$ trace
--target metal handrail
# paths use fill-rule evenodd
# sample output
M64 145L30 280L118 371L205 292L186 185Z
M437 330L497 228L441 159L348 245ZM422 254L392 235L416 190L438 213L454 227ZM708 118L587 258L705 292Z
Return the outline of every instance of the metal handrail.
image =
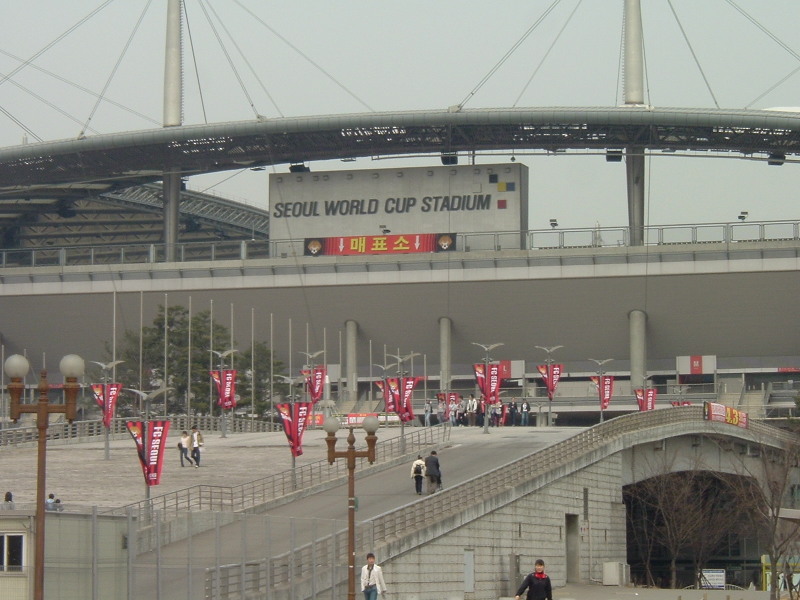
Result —
M487 232L457 234L456 250L463 252L584 248L624 247L629 245L629 228L624 226L585 228ZM163 262L167 254L163 244L126 244L122 245L53 247L0 250L0 268L27 268L82 265L145 264ZM800 220L690 224L651 226L644 227L644 246L667 246L679 244L695 244L785 241L800 241ZM259 259L268 258L293 260L304 253L304 241L291 240L245 240L176 244L175 261L182 262Z
M629 414L615 418L587 429L571 437L433 495L415 504L413 510L403 507L390 511L358 525L356 534L359 539L366 539L369 547L416 536L432 522L439 522L481 502L505 493L508 488L535 479L575 461L624 436L677 424L703 423L703 406L698 405ZM342 530L293 550L289 553L271 558L267 571L270 576L269 584L272 588L287 585L309 573L314 556L323 556L326 548L345 548L346 531ZM784 443L795 442L795 436L763 423L751 421L748 429L755 437L764 439L768 437ZM339 560L344 564L347 558L341 553Z

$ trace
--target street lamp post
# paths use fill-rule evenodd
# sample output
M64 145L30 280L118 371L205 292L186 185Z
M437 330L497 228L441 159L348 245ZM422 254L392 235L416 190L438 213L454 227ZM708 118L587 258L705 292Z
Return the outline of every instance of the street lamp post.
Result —
M38 389L39 395L38 404L22 404L21 399L24 389L23 379L28 373L30 366L28 360L20 355L12 355L5 361L4 368L11 381L7 387L10 397L9 417L16 423L22 413L36 413L38 435L37 460L37 484L35 518L36 532L35 538L34 575L34 600L44 600L45 519L46 453L47 432L50 413L62 413L70 423L76 417L76 397L80 387L76 379L84 373L85 364L82 358L71 353L61 359L59 369L65 377L64 390L65 403L61 404L50 404L48 396L50 390L45 369L41 371Z
M314 363L314 359L318 356L324 354L325 349L312 352L305 352L301 351L300 353L306 356L306 362L303 367L305 382L305 390L306 402L315 403L311 397L311 385L313 385L315 376L314 372L317 367ZM323 420L329 416L332 403L328 398L318 402L323 410ZM323 380L322 384L324 391L325 385ZM325 366L325 361L323 356L323 366Z
M100 366L103 372L103 417L105 422L109 391L108 385L110 372L117 365L126 362L122 360L117 360L109 363L104 363L96 361L90 361ZM110 460L110 427L104 427L104 460Z
M239 350L232 348L223 352L212 351L220 360L218 369L220 378L222 374L225 368L224 362L225 358L232 355ZM222 402L220 402L221 418L221 438L227 438L227 412Z
M549 347L535 346L535 348L545 351L547 355L546 361L547 375L549 380L553 376L551 368L552 362L551 353L558 349L563 348L563 345L556 345L558 346ZM548 389L548 426L552 426L552 405L553 395ZM548 387L553 384L548 382Z
M490 354L491 350L504 345L503 343L485 344L474 342L471 344L481 347L484 351L484 363L485 391L483 394L484 399L483 414L483 434L489 434L489 425L488 404L489 400L488 395L489 389L488 370L488 366L492 359L491 359Z
M402 389L402 383L404 374L402 368L403 363L408 360L412 359L420 354L412 351L412 352L404 356L387 354L387 355L397 360L397 376L401 386L401 394L405 393L404 389ZM401 418L400 425L401 429L400 442L400 450L401 454L404 454L406 449L406 443L404 433L404 428L405 422ZM409 374L413 377L413 372ZM402 402L402 395L401 400Z
M604 359L601 360L589 358L588 360L596 363L598 367L598 395L600 402L600 422L602 423L604 420L604 411L602 402L603 386L602 384L603 372L602 366L607 363L615 359L612 358Z
M375 462L375 450L377 439L375 434L379 427L379 421L376 416L370 415L364 419L362 426L366 432L367 450L356 451L355 446L356 439L351 425L347 439L348 447L343 451L336 451L335 446L337 441L336 432L340 427L339 419L331 416L324 421L323 428L326 432L327 454L329 464L333 464L338 457L346 459L348 474L348 600L355 600L356 588L355 559L355 512L356 508L355 485L355 476L356 458L367 458L370 464Z

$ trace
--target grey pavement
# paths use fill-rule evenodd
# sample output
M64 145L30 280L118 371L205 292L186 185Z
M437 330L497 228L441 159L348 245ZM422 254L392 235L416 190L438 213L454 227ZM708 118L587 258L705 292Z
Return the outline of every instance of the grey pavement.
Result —
M768 600L770 593L746 590L700 590L690 589L670 590L635 587L606 586L598 584L568 584L563 587L554 589L553 600Z
M101 508L115 508L143 500L146 492L143 476L133 440L128 436L110 441L110 459L105 459L104 442L68 443L52 442L48 444L46 490L62 500L68 510L72 506L97 506ZM151 498L197 485L235 486L257 480L291 468L292 459L284 432L258 433L230 433L223 439L218 432L204 432L205 444L200 468L181 467L177 447L178 432L169 431L161 483L151 488ZM571 428L525 428L519 427L491 428L488 435L483 434L481 428L455 427L442 457L445 485L453 485L478 474L480 468L492 468L531 452L535 448L563 439L580 430ZM21 447L7 446L0 448L0 493L11 490L18 505L35 503L37 452L36 445ZM323 430L315 429L306 431L303 442L304 454L295 460L298 466L324 460L327 452ZM480 444L503 451L490 453L494 458L493 466L488 453L486 462L458 465L453 462L459 454L457 448L463 444ZM400 436L399 427L381 427L378 442ZM356 429L357 445L363 445L363 430ZM337 450L345 446L344 438L339 440ZM406 466L396 467L402 476Z

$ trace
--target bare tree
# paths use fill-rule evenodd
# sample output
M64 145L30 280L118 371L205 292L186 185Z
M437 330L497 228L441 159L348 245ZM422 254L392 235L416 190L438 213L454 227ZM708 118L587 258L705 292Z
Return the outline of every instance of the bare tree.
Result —
M700 572L710 556L737 523L738 511L729 509L735 504L732 491L717 474L710 471L695 458L687 462L684 456L682 464L676 454L664 452L656 462L649 461L648 469L652 476L628 487L625 493L632 540L639 550L644 563L646 577L649 583L654 584L651 561L655 548L662 547L670 560L670 587L674 589L678 585L677 564L678 558L690 555L696 574Z
M780 448L764 444L751 444L744 452L732 454L737 458L735 464L740 476L731 480L739 503L748 516L745 521L768 555L770 562L770 600L777 600L780 596L780 577L785 565L796 550L800 526L800 521L789 518L783 509L790 505L792 487L799 484L800 442L786 443Z

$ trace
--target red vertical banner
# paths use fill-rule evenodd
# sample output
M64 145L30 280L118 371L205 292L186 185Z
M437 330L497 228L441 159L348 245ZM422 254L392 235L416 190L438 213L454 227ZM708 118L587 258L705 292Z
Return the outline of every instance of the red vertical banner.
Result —
M691 355L690 358L690 374L703 374L703 355Z
M407 422L414 419L413 408L412 404L413 398L413 391L418 382L424 379L423 377L408 377L406 378L402 378L402 396L399 403L397 412L402 422Z
M276 405L277 410L280 412L285 433L289 442L291 452L294 457L303 455L302 442L303 435L307 427L309 415L313 404L312 402L298 402L293 404L285 403Z
M499 396L501 379L500 376L500 365L497 363L491 363L488 365L489 369L487 374L488 388L488 392L487 396L492 403L496 403L500 401Z
M128 421L126 426L136 445L145 480L146 485L154 486L159 484L163 468L163 457L170 425L170 421L151 421L146 423L139 421ZM143 435L146 426L146 437Z
M103 417L103 425L109 429L111 425L111 421L114 417L117 400L122 387L122 383L111 383L107 384L92 384L91 387L95 400L101 409Z
M654 388L649 388L645 389L636 389L634 391L639 408L639 411L646 411L655 409L657 394L657 390Z
M306 370L301 372L305 377L305 382L309 397L314 405L321 399L323 394L325 381L327 374L326 366L315 366L310 371Z
M603 376L599 378L594 376L589 379L597 386L601 410L607 409L610 403L611 398L613 394L613 385L614 377L612 376L603 375Z
M477 363L473 365L473 369L475 376L476 382L480 392L484 397L487 396L486 383L486 376L485 372L486 366L481 363Z
M548 399L552 401L563 370L563 364L551 364L549 365L538 365L537 369L545 383L548 394Z
M216 385L218 396L218 405L224 410L230 410L236 407L235 390L237 370L223 370L221 371L210 371L210 374Z
M598 384L600 404L602 410L606 410L610 403L611 398L613 394L613 387L614 377L612 376L604 375L599 378L599 384Z
M375 381L376 385L383 394L386 412L398 412L400 397L400 382L398 378L387 378L382 381Z

